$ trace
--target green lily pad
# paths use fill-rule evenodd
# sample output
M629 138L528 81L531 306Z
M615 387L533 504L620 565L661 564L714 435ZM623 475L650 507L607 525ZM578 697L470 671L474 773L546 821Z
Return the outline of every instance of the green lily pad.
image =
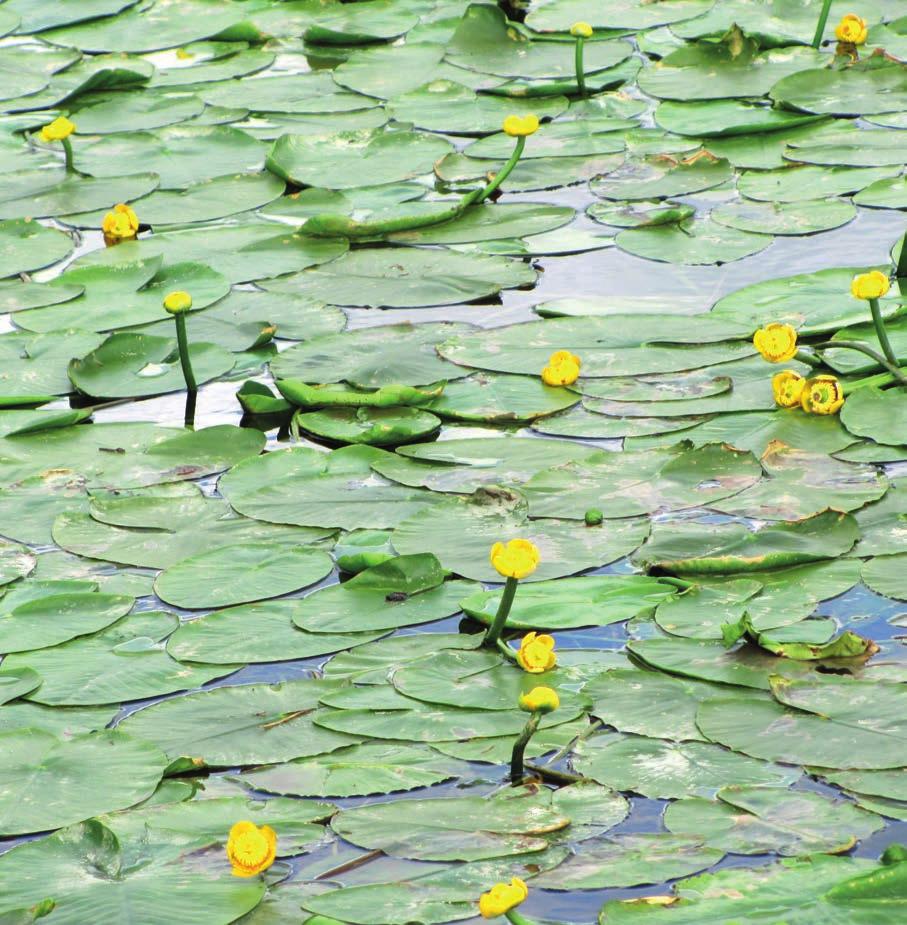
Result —
M615 239L616 245L623 250L646 259L689 265L722 264L745 258L765 249L772 241L771 235L755 234L719 224L709 218L688 220L680 223L627 229L619 233Z
M605 9L593 0L550 0L532 9L527 18L527 23L533 30L541 32L568 32L572 24L579 20L587 21L596 29L643 30L700 16L708 11L712 4L709 0L666 0L655 7L642 0L614 0Z
M521 488L528 501L531 517L547 517L556 516L582 520L589 508L601 509L607 519L708 505L752 487L760 480L762 469L751 454L716 444L696 449L680 442L671 448L620 454L605 451L537 473Z
M717 207L709 215L715 222L747 232L781 235L798 235L811 234L832 229L848 223L856 216L856 211L851 203L833 198L787 203L742 200Z
M511 115L535 115L539 118L555 118L569 106L566 97L554 96L528 101L475 93L472 89L453 80L435 79L387 101L387 113L399 123L410 123L416 127L428 131L462 135L481 135L499 132L505 118Z
M642 566L681 574L692 573L722 574L739 571L752 572L832 558L847 552L855 543L859 532L856 522L850 514L828 510L807 518L768 526L752 531L740 523L704 524L677 522L656 524L650 538L635 557Z
M439 357L434 346L455 335L473 329L466 325L448 322L435 322L416 325L406 322L398 324L362 328L342 335L322 337L302 345L296 345L283 352L269 364L275 379L299 379L312 383L332 383L344 381L355 387L367 389L399 384L422 386L445 380L457 379L468 375L468 371Z
M68 235L30 220L13 220L0 223L0 277L8 277L47 266L65 258L73 250L73 241Z
M447 48L446 59L459 67L504 77L543 78L571 78L575 73L573 50L572 45L554 42L533 42L523 33L509 27L504 12L489 4L469 4ZM632 47L628 43L617 41L598 41L586 43L585 68L591 74L617 65L632 53Z
M766 133L811 123L821 117L776 108L757 101L736 99L716 99L684 102L671 100L660 103L654 114L655 122L665 130L680 135L721 137L744 135L755 132Z
M117 94L101 95L100 99L95 98L86 106L77 108L73 114L80 133L100 135L122 132L137 132L150 130L185 121L200 114L204 108L204 101L190 94L144 92L140 94Z
M539 234L553 230L571 221L575 213L567 207L528 203L510 203L506 204L483 204L469 207L459 216L453 220L425 228L396 232L388 236L388 240L398 243L418 245L431 244L458 244Z
M841 421L848 430L856 436L865 437L884 443L889 439L905 432L904 428L907 424L907 396L902 389L897 388L884 391L874 387L856 389L847 399L841 413Z
M882 208L903 209L907 208L907 180L901 176L887 179L880 179L861 190L852 198L855 204L870 208Z
M106 17L99 20L73 24L47 31L43 38L55 44L69 45L88 51L142 52L170 48L213 36L239 23L244 17L242 11L226 9L215 0L158 0L151 11L130 9L117 16Z
M165 757L153 744L128 736L117 730L90 733L63 740L50 733L37 729L23 729L0 734L3 747L0 763L0 776L16 785L4 789L4 797L0 802L0 830L5 836L46 830L69 824L102 812L128 807L150 796L160 780L167 764Z
M31 692L30 701L54 706L71 706L114 703L160 696L175 691L198 687L233 670L233 666L183 665L170 658L158 644L177 627L176 618L159 610L128 616L95 634L78 638L59 646L7 656L3 663L12 670L18 664L20 671L38 670L44 680L40 690Z
M304 271L291 280L282 281L281 286L307 297L346 306L401 308L426 307L472 301L494 295L506 288L531 287L537 280L536 270L521 261L490 255L466 255L443 249L434 250L411 248L400 250L373 247L354 250L326 264Z
M684 101L758 97L771 91L782 79L819 65L823 60L822 53L811 48L791 47L762 51L755 39L743 35L735 26L720 42L701 42L688 45L672 52L659 62L659 66L642 71L638 83L643 92L658 98Z
M244 466L237 466L220 481L220 490L239 513L274 523L349 529L394 527L406 517L435 502L431 494L420 489L407 488L379 479L371 468L371 463L382 458L386 451L364 446L348 446L327 454L305 447L270 453Z
M900 717L891 715L890 710L897 702L887 691L897 685L870 682L849 681L844 688L847 696L862 694L857 703L841 703L840 697L823 707L816 706L821 715L801 710L806 701L798 701L799 709L791 709L782 704L738 698L718 699L702 704L697 714L697 724L710 739L753 757L790 763L818 764L824 767L847 769L881 769L901 766L899 755L903 748L903 733ZM866 725L862 704L870 698L877 713L870 724ZM832 685L824 685L823 697L833 692ZM784 682L789 687L796 686L796 682ZM815 686L810 682L806 682L807 690Z
M857 116L898 111L907 108L907 68L901 63L889 62L882 59L859 64L842 70L821 68L809 69L787 75L772 87L770 95L772 99L790 108L808 112L844 116Z
M68 373L73 384L79 391L87 395L110 398L133 398L183 390L186 386L175 338L119 332L111 335L98 347L81 358L69 361ZM213 344L195 342L189 344L189 359L199 386L230 371L235 363L233 354Z
M394 408L329 408L296 415L294 421L301 430L339 444L364 444L372 446L391 446L422 438L438 430L441 424L441 420L429 412L416 408L398 407Z
M698 798L684 799L670 805L665 814L665 824L672 833L701 838L706 845L739 854L775 854L794 856L816 853L839 853L852 847L858 840L869 837L884 824L878 817L847 802L835 802L815 793L735 785L718 791L717 802Z
M184 559L164 570L155 581L155 592L165 602L187 609L220 607L279 596L318 582L332 571L332 561L325 552L301 546L279 546L267 543L226 546Z
M603 626L630 619L651 609L673 595L676 589L653 578L636 575L604 575L567 578L536 582L521 589L514 602L507 621L508 629L560 630L588 626ZM483 623L491 624L497 611L502 591L475 591L460 602L464 612Z
M27 575L34 569L36 562L34 554L25 546L5 540L0 540L0 586L8 584Z
M649 160L629 160L620 168L594 180L590 185L592 192L600 198L615 200L638 200L661 199L691 194L716 187L733 177L733 169L727 160L703 157L687 162L677 162L670 158L653 158Z
M456 800L438 799L416 799L397 802L377 803L343 810L333 818L331 826L342 837L365 848L382 850L388 855L427 860L481 860L541 851L549 845L545 835L561 830L570 824L570 819L552 807L551 791L532 792L515 789L502 791L490 798L465 796ZM401 812L406 818L405 824L401 822Z
M131 596L97 593L79 582L74 589L70 583L34 582L17 585L0 600L0 651L6 653L45 648L103 629L127 614L135 603Z
M539 567L528 580L533 581L571 575L588 568L601 566L627 555L643 541L649 530L647 520L629 519L609 525L607 530L586 529L571 521L551 519L528 521L525 501L516 491L483 489L468 497L453 497L411 515L397 525L394 536L394 547L402 554L429 551L438 556L444 566L467 578L493 582L499 578L487 559L493 543L519 537L528 538L538 546L541 556Z
M395 44L358 49L332 71L333 80L340 86L368 96L387 100L414 89L435 78L444 55L444 46L430 42L407 42L404 44Z
M170 496L94 499L87 513L62 513L55 522L53 532L55 543L79 555L132 565L165 569L189 557L236 545L277 543L294 546L312 542L326 535L327 531L265 523L236 515L222 499L204 498L197 492Z
M230 877L228 864L221 851L203 863L200 858L174 858L172 852L137 865L134 860L138 845L120 843L112 831L97 820L90 820L62 830L46 838L22 844L4 856L0 866L4 879L14 885L3 904L28 905L52 892L59 897L53 914L63 923L74 925L90 916L99 922L119 922L135 925L161 915L171 919L188 919L201 907L212 925L227 925L256 907L264 893L265 883ZM28 873L40 870L43 874L36 882Z
M433 163L451 151L450 143L433 135L402 129L377 129L338 133L334 135L285 135L276 141L267 157L267 168L283 179L295 184L337 189L396 182L415 178L430 173Z
M63 304L16 312L16 324L27 330L42 332L58 330L77 325L83 330L109 331L114 329L159 320L165 313L161 303L168 292L180 290L191 292L194 307L203 308L218 300L229 292L229 284L223 276L198 263L179 263L163 266L160 257L117 263L113 257L109 265L85 266L69 270L57 279L60 285L78 284L85 287L84 294Z
M160 181L156 173L144 173L98 178L45 170L22 170L15 174L7 174L8 185L0 195L0 219L20 219L61 216L102 208L109 208L111 203L132 201L145 195L155 189Z
M0 672L0 705L4 704L34 691L43 682L41 676L29 667L16 668L9 665L5 658L3 668Z
M862 576L864 583L877 593L898 600L907 600L907 585L905 581L903 569L904 563L907 559L907 554L900 553L895 555L877 556L869 560L863 565Z
M444 781L462 774L465 768L461 762L441 756L427 748L392 742L372 742L341 749L328 755L299 760L248 772L242 778L243 782L260 791L296 796L324 796L349 797L416 789Z
M890 167L828 167L812 165L791 165L776 170L754 171L743 171L738 180L738 191L749 199L783 203L800 202L822 198L828 198L858 192L879 180L894 177L898 170Z
M313 725L312 712L321 694L334 686L330 683L308 680L301 680L274 685L246 685L221 688L163 701L129 715L118 727L136 737L156 743L171 760L186 756L198 764L227 767L279 762L328 752L358 742L360 738L335 732ZM204 737L199 737L199 730L206 730Z
M462 581L443 581L443 571L434 556L418 554L399 556L361 571L348 581L322 589L297 602L293 615L295 625L311 633L360 632L384 631L441 619L457 613L460 609L460 599L476 590L476 585Z
M625 147L622 131L636 127L637 123L633 120L617 117L603 116L603 117L551 122L542 125L532 136L521 156L520 160L556 156L572 156L620 153ZM505 159L513 152L513 141L502 132L473 142L464 149L469 157Z
M573 855L557 868L533 880L533 887L556 891L587 890L634 886L682 877L706 869L721 860L724 852L703 846L698 839L661 834L628 834L615 836L589 846L583 846L582 853Z
M669 742L644 737L603 735L590 738L578 744L573 764L580 773L616 790L633 792L649 798L674 799L685 797L712 797L731 780L738 786L761 787L785 787L799 779L799 770L753 759L705 742ZM695 826L688 830L681 825L675 831L703 836L703 832ZM731 851L720 843L713 846Z

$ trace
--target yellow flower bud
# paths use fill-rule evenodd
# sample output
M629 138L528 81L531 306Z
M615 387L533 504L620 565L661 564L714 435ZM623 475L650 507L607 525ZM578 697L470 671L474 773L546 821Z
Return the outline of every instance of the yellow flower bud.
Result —
M76 128L74 123L64 116L60 116L41 128L40 133L41 140L47 143L55 141L61 141L66 138L74 132Z
M862 18L855 14L847 14L840 21L835 30L835 34L839 41L851 44L862 44L866 42L868 31L867 22Z
M558 660L554 651L556 641L549 635L529 632L522 639L517 655L517 662L527 673L542 673L555 667Z
M556 691L549 687L543 686L537 686L527 693L519 696L519 705L521 710L531 713L549 713L557 710L560 705L559 697Z
M793 358L797 352L797 331L791 325L782 323L771 323L756 331L752 342L758 351L767 361L775 363L784 362Z
M593 32L592 26L587 22L583 21L578 21L573 24L570 29L570 34L575 37L589 38L592 36Z
M124 240L134 239L137 235L139 223L136 213L126 204L118 203L111 212L106 213L102 222L102 230L104 235L105 243L110 246Z
M490 552L490 563L500 575L507 578L522 579L532 574L536 569L540 560L540 554L538 549L531 541L524 539L514 539L505 544L499 541L493 545Z
M838 379L832 375L819 375L807 380L804 384L800 399L801 408L809 413L826 415L835 414L843 406L845 398L843 388Z
M541 370L541 377L544 383L550 386L561 386L573 384L577 379L579 375L581 364L580 358L566 350L560 350L552 354L547 365Z
M163 301L163 306L170 314L179 314L188 311L192 306L192 299L190 294L184 291L174 291L167 294Z
M244 820L234 824L230 830L226 848L227 857L232 867L233 875L241 877L250 877L264 871L272 865L276 856L277 836L274 830L266 825L259 828L253 822Z
M479 910L482 917L486 919L495 918L504 914L522 903L528 897L528 889L524 881L514 876L509 884L503 883L497 883L487 892L481 895L479 901Z
M524 116L512 115L506 117L503 123L503 131L508 135L514 137L524 137L534 134L539 128L539 118L533 114L529 114Z
M792 370L783 370L773 376L771 382L774 399L777 405L784 408L790 408L799 406L801 397L806 381L801 375Z
M851 293L854 298L865 300L881 298L889 291L890 285L889 277L884 273L878 270L873 270L867 273L861 274L854 277L851 284Z

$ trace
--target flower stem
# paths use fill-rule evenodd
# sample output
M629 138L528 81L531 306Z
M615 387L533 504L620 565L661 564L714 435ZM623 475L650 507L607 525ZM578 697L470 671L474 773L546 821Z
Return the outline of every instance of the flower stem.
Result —
M869 301L873 322L882 351L889 363L895 367L899 366L897 357L892 348L886 331L879 304L878 299L872 298Z
M828 18L831 4L831 0L824 0L817 24L817 26L812 43L813 48L819 48L821 44Z
M506 912L505 916L512 925L534 925L529 920L524 917L515 910L511 909Z
M525 146L525 136L517 136L516 143L513 152L508 160L502 168L488 184L476 195L474 199L470 198L470 204L474 203L476 204L480 203L489 197L504 181L512 171L518 162L521 156Z
M907 375L900 367L890 364L886 358L863 342L842 340L843 341L831 341L817 345L817 349L829 349L833 348L850 349L860 352L872 358L877 364L886 368L896 380L903 384L907 384Z
M525 726L513 747L511 759L510 776L511 783L515 786L522 782L524 775L524 755L526 747L538 727L542 714L534 711L530 716Z
M62 139L62 146L64 151L65 163L65 170L70 173L75 172L73 160L73 149L69 137Z
M859 388L870 386L883 386L888 385L895 381L895 377L889 373L881 373L867 377L848 383L843 383L842 388L844 395L851 394Z
M794 358L798 361L815 368L822 365L821 359L810 353L808 353L802 350L798 350Z
M901 279L907 277L907 233L902 238L900 251L895 273L896 278Z
M545 779L549 779L554 782L565 784L580 782L586 779L581 775L559 770L552 768L547 765L537 765L526 761L525 768Z
M502 639L496 639L496 645L499 650L505 657L511 661L516 661L516 655L510 646L506 644Z
M576 80L579 93L583 98L587 95L584 71L584 38L581 36L577 36L575 50L575 60Z
M189 353L185 314L183 313L174 314L180 360L183 373L187 389L191 392L197 392L197 385L191 365Z
M495 646L500 638L515 597L518 583L517 579L508 577L502 595L498 609L494 619L486 634L483 644L488 647Z

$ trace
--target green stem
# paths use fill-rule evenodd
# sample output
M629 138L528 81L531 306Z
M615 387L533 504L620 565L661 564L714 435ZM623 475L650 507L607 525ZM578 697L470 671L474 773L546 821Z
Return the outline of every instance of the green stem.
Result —
M495 646L499 640L514 600L518 583L517 579L508 577L502 595L498 609L494 619L486 634L483 644L488 647Z
M511 156L502 168L488 184L481 190L473 201L479 204L494 193L509 175L517 164L521 156L525 146L525 136L517 136L515 147Z
M584 38L581 36L577 36L575 50L575 62L576 78L579 94L584 98L587 94L584 71Z
M554 769L546 765L537 765L526 761L525 765L526 769L540 776L545 779L549 779L554 782L565 784L577 783L586 779L581 775Z
M69 137L62 139L62 143L65 159L65 167L66 171L71 173L75 171L73 160L73 150Z
M831 5L831 0L824 0L817 24L812 44L813 47L818 49L820 47L826 26Z
M895 276L899 279L907 278L907 234L906 232L901 241L901 246L898 261L895 272Z
M841 340L843 341L831 341L817 345L817 349L830 349L834 348L851 349L862 353L870 357L879 365L885 367L901 384L907 384L907 374L898 366L893 365L882 355L864 343L857 341Z
M517 657L512 648L500 639L496 639L496 645L499 650L505 657L511 661L516 662Z
M197 385L192 368L189 353L185 314L179 313L174 315L175 320L179 353L181 365L187 389L191 392L197 391Z
M893 350L886 331L879 304L877 298L869 299L869 301L872 317L877 336L884 355L890 364L897 368L899 366L897 357Z
M595 720L589 724L587 728L581 733L572 739L546 762L546 766L556 763L567 755L578 744L600 729L605 724L600 720Z
M659 576L658 580L662 583L671 585L681 589L682 590L687 590L695 586L695 582L690 582L682 579L669 576Z
M850 394L859 388L870 386L882 386L890 384L895 381L895 377L889 373L881 373L851 382L842 384L843 393L846 395Z
M815 368L822 365L822 360L810 353L808 353L802 350L798 350L794 358L798 361Z
M519 737L513 747L511 759L510 774L511 783L515 786L522 782L524 775L524 755L526 747L538 727L542 714L534 711L531 715Z
M517 910L512 909L505 913L505 916L512 925L535 925L516 911Z

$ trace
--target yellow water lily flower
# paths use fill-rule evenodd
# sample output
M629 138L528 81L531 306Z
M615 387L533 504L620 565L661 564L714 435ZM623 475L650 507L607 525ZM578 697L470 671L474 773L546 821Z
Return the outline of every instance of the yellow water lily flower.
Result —
M561 386L573 384L579 376L581 365L581 361L579 357L566 350L562 350L552 353L547 365L541 370L541 377L544 383L550 386Z
M878 270L873 270L867 273L861 274L854 277L851 284L851 293L853 297L864 300L877 299L887 294L890 288L890 281L888 275Z
M67 138L75 131L76 127L74 123L64 116L60 116L41 128L40 133L41 140L47 143L55 141L61 141Z
M792 408L800 405L801 396L806 382L805 378L793 370L783 370L773 376L771 382L774 399L777 405L784 408Z
M183 291L172 291L166 295L163 301L163 306L165 310L172 314L179 314L188 311L192 306L192 299L190 293Z
M557 662L555 651L555 641L552 636L529 631L523 638L516 656L518 664L526 671L530 673L541 673L555 667Z
M514 137L525 137L533 134L539 129L539 120L537 116L533 114L529 114L524 116L512 115L507 116L503 123L503 131L508 135Z
M492 547L490 553L490 560L491 564L499 574L506 578L521 579L531 575L536 569L540 561L540 553L535 544L526 539L514 539L505 544L497 541Z
M800 399L801 408L809 413L826 415L835 414L843 406L845 398L843 387L837 378L832 375L818 375L807 380L804 384Z
M575 37L590 38L593 34L592 26L588 22L582 21L578 21L573 24L570 29L570 34Z
M528 897L528 889L524 881L517 877L512 877L510 884L502 883L497 883L488 891L480 896L479 903L479 910L482 917L486 919L494 918L503 915L523 902Z
M557 710L560 705L559 697L556 691L549 687L543 686L537 686L527 693L519 696L519 706L522 711L532 713L549 713Z
M784 362L793 358L797 352L797 333L795 328L789 324L779 323L769 323L755 332L753 339L753 344L763 358L772 363Z
M234 875L241 877L250 877L262 872L272 865L276 856L277 836L274 830L267 825L259 827L250 821L244 820L234 824L230 830L226 847L226 853Z
M136 213L127 204L119 203L114 206L113 210L105 214L102 223L102 229L105 241L109 246L124 240L134 239L137 235L139 223Z
M846 14L840 21L835 30L835 34L839 41L851 44L862 44L866 42L868 31L867 21L856 14Z

